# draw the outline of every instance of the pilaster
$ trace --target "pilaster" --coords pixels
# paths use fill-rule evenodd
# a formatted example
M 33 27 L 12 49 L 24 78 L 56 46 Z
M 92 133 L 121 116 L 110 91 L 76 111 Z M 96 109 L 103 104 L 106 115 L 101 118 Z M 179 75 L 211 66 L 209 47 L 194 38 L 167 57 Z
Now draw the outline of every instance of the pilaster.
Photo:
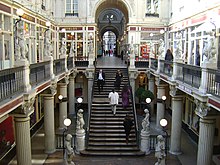
M 69 96 L 67 97 L 71 98 L 69 100 L 69 105 L 68 103 L 69 107 L 69 114 L 74 115 L 76 114 L 75 103 L 75 80 L 76 74 L 77 76 L 75 69 L 74 72 L 70 75 L 69 80 L 68 92 Z

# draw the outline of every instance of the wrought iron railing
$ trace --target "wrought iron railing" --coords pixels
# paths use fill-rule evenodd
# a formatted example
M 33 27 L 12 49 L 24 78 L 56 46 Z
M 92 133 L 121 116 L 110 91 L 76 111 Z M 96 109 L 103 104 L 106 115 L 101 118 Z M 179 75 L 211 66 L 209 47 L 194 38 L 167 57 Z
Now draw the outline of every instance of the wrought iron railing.
M 37 63 L 33 64 L 30 65 L 30 83 L 33 87 L 34 86 L 41 83 L 42 82 L 50 79 L 50 61 L 46 61 L 46 62 Z
M 151 62 L 150 69 L 152 69 L 156 71 L 158 67 L 158 59 L 152 58 L 151 57 Z
M 139 60 L 137 61 L 136 59 L 135 63 L 135 67 L 138 68 L 149 68 L 149 60 L 145 59 L 147 60 Z
M 173 62 L 171 61 L 164 60 L 160 59 L 160 73 L 164 74 L 170 77 L 172 76 L 173 70 Z
M 201 81 L 201 72 L 202 74 L 201 68 L 197 66 L 189 65 L 181 63 L 177 63 L 177 70 L 176 79 L 185 83 L 193 87 L 198 88 L 200 87 Z
M 24 92 L 24 66 L 19 67 L 13 68 L 1 70 L 0 73 L 0 101 L 4 100 L 11 97 L 17 93 L 20 93 Z
M 220 96 L 220 71 L 218 70 L 211 69 L 207 69 L 208 73 L 207 78 L 208 76 L 207 81 L 207 93 L 209 93 L 216 96 Z
M 55 75 L 57 75 L 61 73 L 65 72 L 65 58 L 61 59 L 54 60 L 54 65 L 53 70 Z

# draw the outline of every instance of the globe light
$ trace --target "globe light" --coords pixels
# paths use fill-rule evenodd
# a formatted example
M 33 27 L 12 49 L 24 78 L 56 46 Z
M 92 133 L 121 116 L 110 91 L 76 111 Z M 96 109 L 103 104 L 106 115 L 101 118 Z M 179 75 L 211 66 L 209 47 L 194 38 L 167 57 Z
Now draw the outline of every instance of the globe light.
M 48 27 L 52 26 L 51 25 L 51 24 L 48 20 L 46 23 L 47 28 Z
M 162 96 L 162 100 L 165 101 L 166 100 L 166 96 Z
M 166 127 L 168 123 L 166 119 L 162 119 L 160 120 L 160 124 L 162 127 Z
M 22 17 L 24 14 L 24 10 L 20 8 L 18 10 L 17 8 L 16 14 L 20 17 Z
M 65 118 L 67 119 L 64 119 L 64 125 L 68 127 L 69 126 L 71 125 L 71 120 L 69 118 Z
M 63 95 L 59 95 L 58 98 L 60 100 L 62 100 L 63 99 Z
M 151 98 L 146 98 L 146 103 L 150 104 L 149 103 L 151 102 Z
M 164 32 L 164 29 L 161 29 L 160 32 L 160 34 L 164 34 L 165 30 Z
M 154 34 L 152 33 L 150 33 L 150 37 L 153 37 Z
M 77 102 L 80 103 L 82 103 L 83 100 L 80 96 L 78 99 L 77 97 Z

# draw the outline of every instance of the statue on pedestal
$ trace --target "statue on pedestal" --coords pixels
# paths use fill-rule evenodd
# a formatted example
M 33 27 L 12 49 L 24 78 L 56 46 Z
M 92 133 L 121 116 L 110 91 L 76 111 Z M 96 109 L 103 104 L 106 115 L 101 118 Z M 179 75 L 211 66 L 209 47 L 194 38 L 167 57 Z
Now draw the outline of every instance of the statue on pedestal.
M 164 52 L 165 46 L 164 47 L 165 44 L 163 39 L 160 39 L 158 53 L 159 58 L 160 57 L 164 57 L 164 53 L 165 51 Z
M 83 117 L 83 110 L 81 109 L 79 109 L 77 115 L 77 120 L 76 131 L 79 132 L 84 132 L 83 125 L 84 127 L 85 123 Z
M 28 52 L 28 47 L 26 43 L 26 40 L 24 34 L 24 30 L 23 21 L 22 23 L 18 23 L 16 29 L 17 27 L 17 34 L 15 42 L 15 59 L 16 61 L 22 59 L 26 59 L 26 55 Z
M 47 57 L 51 55 L 50 52 L 50 48 L 51 44 L 50 39 L 50 33 L 48 29 L 45 33 L 44 49 L 44 53 L 45 57 Z
M 207 39 L 206 41 L 205 39 L 205 45 L 203 49 L 203 62 L 208 62 L 217 60 L 216 59 L 216 53 L 217 53 L 214 41 L 214 38 L 211 36 L 210 35 Z
M 150 110 L 146 109 L 144 111 L 146 115 L 142 122 L 142 127 L 144 128 L 140 131 L 143 133 L 148 133 L 150 130 L 150 125 L 149 118 L 150 114 L 149 116 L 149 111 Z
M 75 52 L 75 43 L 73 39 L 71 42 L 70 52 L 70 56 L 73 57 Z
M 69 164 L 73 164 L 74 165 L 74 161 L 73 163 L 72 161 L 74 154 L 75 156 L 74 151 L 71 145 L 72 135 L 71 134 L 67 134 L 66 137 L 65 142 L 65 146 L 66 150 L 65 151 L 68 165 Z
M 175 57 L 176 59 L 180 59 L 182 54 L 182 34 L 181 33 L 177 33 L 176 36 L 177 41 L 176 42 Z
M 165 156 L 166 158 L 165 149 L 165 141 L 162 135 L 158 135 L 157 137 L 157 141 L 158 141 L 156 145 L 155 154 L 156 159 L 157 157 L 157 163 L 156 161 L 155 165 L 165 165 Z
M 66 46 L 66 42 L 65 38 L 62 38 L 61 46 L 60 50 L 61 54 L 61 56 L 66 56 L 66 52 L 67 50 Z

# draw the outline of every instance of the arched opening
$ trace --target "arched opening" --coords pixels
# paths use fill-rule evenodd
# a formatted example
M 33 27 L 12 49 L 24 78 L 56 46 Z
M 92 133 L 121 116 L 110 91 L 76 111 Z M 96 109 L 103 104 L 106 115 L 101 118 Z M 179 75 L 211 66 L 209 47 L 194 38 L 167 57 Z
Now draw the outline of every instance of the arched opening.
M 120 53 L 119 47 L 119 43 L 124 37 L 125 39 L 124 35 L 126 35 L 126 28 L 128 21 L 129 23 L 128 17 L 129 13 L 126 4 L 120 0 L 112 1 L 106 1 L 108 0 L 101 2 L 97 8 L 95 14 L 95 20 L 97 24 L 97 35 L 98 40 L 97 41 L 98 49 L 99 54 L 106 54 L 107 49 L 113 52 L 116 56 L 121 54 Z

